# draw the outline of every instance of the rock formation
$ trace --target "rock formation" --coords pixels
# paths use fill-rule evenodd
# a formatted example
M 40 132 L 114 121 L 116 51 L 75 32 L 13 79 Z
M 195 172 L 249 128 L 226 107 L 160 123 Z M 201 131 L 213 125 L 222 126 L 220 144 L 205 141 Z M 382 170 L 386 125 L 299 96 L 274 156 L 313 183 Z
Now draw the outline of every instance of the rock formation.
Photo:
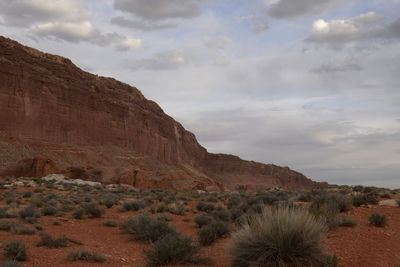
M 0 36 L 0 148 L 9 149 L 11 145 L 18 153 L 20 146 L 29 151 L 32 159 L 18 158 L 29 161 L 39 156 L 55 162 L 62 172 L 77 178 L 101 180 L 105 182 L 115 182 L 126 183 L 139 187 L 181 189 L 206 189 L 221 190 L 225 187 L 233 189 L 240 185 L 261 185 L 265 187 L 310 188 L 323 186 L 288 168 L 242 160 L 238 157 L 230 155 L 208 153 L 197 141 L 194 134 L 184 129 L 182 125 L 169 116 L 154 102 L 146 99 L 137 88 L 110 78 L 101 77 L 84 71 L 75 66 L 69 59 L 41 52 Z M 0 154 L 4 174 L 10 175 L 11 163 L 17 163 L 17 157 L 12 161 L 7 155 Z M 43 167 L 43 174 L 48 174 L 49 169 L 56 170 L 56 165 L 50 167 Z M 30 175 L 38 175 L 38 167 L 34 167 Z M 94 150 L 99 151 L 103 156 L 96 154 Z

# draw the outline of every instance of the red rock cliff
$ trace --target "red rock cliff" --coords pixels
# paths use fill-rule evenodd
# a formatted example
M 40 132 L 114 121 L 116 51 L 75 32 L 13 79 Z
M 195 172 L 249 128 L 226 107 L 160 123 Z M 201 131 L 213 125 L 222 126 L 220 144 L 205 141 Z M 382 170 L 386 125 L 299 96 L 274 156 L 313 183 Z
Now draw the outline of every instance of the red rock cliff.
M 215 154 L 208 153 L 197 141 L 194 135 L 168 115 L 154 102 L 146 99 L 137 88 L 110 78 L 100 77 L 81 70 L 68 59 L 44 53 L 0 36 L 0 132 L 4 135 L 22 140 L 27 143 L 63 145 L 92 146 L 108 144 L 135 152 L 183 171 L 185 179 L 192 176 L 215 180 L 233 188 L 240 184 L 260 184 L 271 187 L 278 186 L 293 188 L 311 188 L 319 185 L 299 173 L 286 168 L 247 161 L 231 155 Z M 128 171 L 135 181 L 139 167 L 132 163 L 132 171 Z M 122 179 L 112 172 L 107 179 Z M 129 179 L 124 172 L 122 180 Z M 183 176 L 181 171 L 178 176 Z

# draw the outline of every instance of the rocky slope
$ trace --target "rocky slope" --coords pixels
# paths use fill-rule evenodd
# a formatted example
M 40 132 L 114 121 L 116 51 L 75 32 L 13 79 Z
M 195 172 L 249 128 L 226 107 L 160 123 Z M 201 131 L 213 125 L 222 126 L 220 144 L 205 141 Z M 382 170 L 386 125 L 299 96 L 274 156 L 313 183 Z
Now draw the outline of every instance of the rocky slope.
M 197 142 L 195 136 L 163 111 L 155 102 L 146 99 L 137 88 L 110 78 L 101 77 L 83 71 L 73 64 L 69 59 L 41 52 L 0 36 L 0 150 L 0 158 L 3 168 L 2 175 L 38 175 L 56 171 L 103 181 L 125 183 L 140 187 L 183 189 L 204 189 L 208 187 L 218 190 L 240 186 L 248 186 L 261 185 L 266 187 L 311 188 L 325 185 L 316 183 L 297 172 L 277 166 L 246 161 L 231 155 L 211 154 Z M 46 166 L 38 167 L 37 162 Z

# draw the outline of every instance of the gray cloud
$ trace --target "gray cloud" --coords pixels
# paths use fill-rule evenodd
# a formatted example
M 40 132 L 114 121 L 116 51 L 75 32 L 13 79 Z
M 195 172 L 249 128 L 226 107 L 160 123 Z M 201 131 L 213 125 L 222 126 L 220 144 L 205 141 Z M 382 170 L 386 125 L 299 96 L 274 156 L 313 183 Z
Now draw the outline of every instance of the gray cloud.
M 347 0 L 295 0 L 281 0 L 277 2 L 270 5 L 269 11 L 269 15 L 274 18 L 283 19 L 294 19 L 312 16 L 322 14 L 339 6 L 345 3 Z
M 138 29 L 144 31 L 162 30 L 177 27 L 177 23 L 165 23 L 167 22 L 159 23 L 149 22 L 141 20 L 133 19 L 127 19 L 121 16 L 116 16 L 111 19 L 111 23 L 118 25 L 122 27 Z
M 312 72 L 325 74 L 338 73 L 344 72 L 361 71 L 363 68 L 359 65 L 355 63 L 334 64 L 331 63 L 325 63 L 320 66 L 316 68 L 312 68 L 311 71 Z
M 89 13 L 81 3 L 75 0 L 4 0 L 0 2 L 0 16 L 2 19 L 2 24 L 22 27 L 31 25 L 39 22 L 43 22 L 56 19 L 58 20 L 62 19 L 72 21 L 79 21 L 87 19 L 89 17 Z
M 152 21 L 162 20 L 174 18 L 190 18 L 195 17 L 201 15 L 202 11 L 202 7 L 206 0 L 144 0 L 114 0 L 114 6 L 116 9 L 134 14 L 136 17 Z

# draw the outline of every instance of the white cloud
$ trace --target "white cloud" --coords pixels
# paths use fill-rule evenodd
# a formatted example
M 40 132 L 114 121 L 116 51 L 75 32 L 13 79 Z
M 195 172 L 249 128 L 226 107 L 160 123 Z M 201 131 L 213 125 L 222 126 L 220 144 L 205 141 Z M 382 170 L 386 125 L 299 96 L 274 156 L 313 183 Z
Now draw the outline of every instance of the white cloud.
M 369 13 L 362 14 L 358 16 L 347 19 L 337 19 L 329 21 L 329 22 L 322 19 L 319 19 L 313 22 L 312 27 L 312 33 L 306 40 L 311 42 L 318 43 L 324 43 L 329 45 L 333 47 L 340 48 L 346 43 L 358 40 L 364 36 L 369 30 L 367 26 L 371 24 L 377 23 L 385 19 L 385 16 L 379 15 L 374 12 L 367 12 Z
M 118 49 L 122 50 L 123 51 L 132 49 L 136 49 L 140 48 L 142 44 L 142 40 L 140 39 L 135 39 L 128 37 L 121 42 L 121 43 L 117 45 Z

